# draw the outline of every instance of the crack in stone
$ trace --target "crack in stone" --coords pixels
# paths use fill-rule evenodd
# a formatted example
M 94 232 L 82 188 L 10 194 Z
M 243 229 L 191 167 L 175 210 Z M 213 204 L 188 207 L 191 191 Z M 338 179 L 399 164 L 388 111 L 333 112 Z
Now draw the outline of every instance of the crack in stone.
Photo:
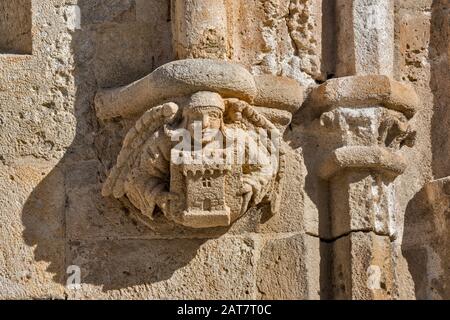
M 369 234 L 367 233 L 372 233 L 378 236 L 382 236 L 390 238 L 391 242 L 392 240 L 390 236 L 390 235 L 378 232 L 372 229 L 355 229 L 343 234 L 333 238 L 328 238 L 319 237 L 320 241 L 326 243 L 331 243 L 335 242 L 340 239 L 348 236 L 352 234 L 353 233 L 364 233 Z

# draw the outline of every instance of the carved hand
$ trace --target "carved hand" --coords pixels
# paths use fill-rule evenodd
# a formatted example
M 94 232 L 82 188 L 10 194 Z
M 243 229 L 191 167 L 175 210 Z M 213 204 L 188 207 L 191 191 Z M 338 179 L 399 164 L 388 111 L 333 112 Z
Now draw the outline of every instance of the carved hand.
M 170 209 L 169 205 L 171 200 L 172 201 L 176 201 L 180 198 L 177 194 L 170 192 L 164 191 L 160 191 L 156 198 L 156 203 L 161 210 L 164 214 L 167 214 Z
M 243 200 L 241 208 L 241 215 L 245 214 L 245 213 L 248 209 L 249 205 L 253 195 L 253 189 L 251 185 L 247 183 L 244 182 L 243 186 L 240 191 L 240 193 L 242 196 Z

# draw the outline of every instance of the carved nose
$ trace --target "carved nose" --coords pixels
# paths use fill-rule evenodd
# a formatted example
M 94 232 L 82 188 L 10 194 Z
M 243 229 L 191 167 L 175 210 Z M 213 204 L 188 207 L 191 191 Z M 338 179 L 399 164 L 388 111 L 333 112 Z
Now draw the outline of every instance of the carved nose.
M 202 122 L 203 129 L 204 128 L 208 128 L 210 123 L 210 121 L 209 116 L 204 116 Z

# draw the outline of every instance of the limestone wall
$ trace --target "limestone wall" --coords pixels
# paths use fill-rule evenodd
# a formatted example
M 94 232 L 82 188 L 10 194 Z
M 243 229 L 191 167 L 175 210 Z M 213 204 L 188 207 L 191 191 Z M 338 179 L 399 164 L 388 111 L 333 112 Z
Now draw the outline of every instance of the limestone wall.
M 125 201 L 102 196 L 101 188 L 116 160 L 127 132 L 134 124 L 135 118 L 102 120 L 97 118 L 93 99 L 99 90 L 127 85 L 149 74 L 158 67 L 179 58 L 172 37 L 174 14 L 169 0 L 31 0 L 31 6 L 14 1 L 0 1 L 0 166 L 0 298 L 123 299 L 181 298 L 188 299 L 316 299 L 332 297 L 331 279 L 333 254 L 329 252 L 336 241 L 346 242 L 345 237 L 332 238 L 324 230 L 330 223 L 330 186 L 318 173 L 318 161 L 329 147 L 308 108 L 304 107 L 295 115 L 284 136 L 287 143 L 286 177 L 279 214 L 269 218 L 265 206 L 254 207 L 228 229 L 191 230 L 174 226 L 150 229 L 135 218 L 136 209 Z M 433 180 L 450 176 L 448 131 L 449 71 L 449 8 L 446 0 L 396 0 L 395 4 L 393 78 L 414 88 L 421 100 L 420 109 L 409 122 L 417 132 L 416 144 L 400 151 L 409 164 L 404 173 L 395 179 L 395 202 L 398 208 L 395 240 L 391 243 L 394 279 L 392 298 L 450 299 L 449 265 L 448 208 L 435 205 L 444 201 L 446 189 L 427 187 Z M 270 74 L 292 78 L 304 87 L 307 102 L 309 92 L 325 81 L 336 77 L 339 5 L 327 0 L 226 0 L 224 5 L 228 22 L 226 59 L 240 64 L 254 75 Z M 76 265 L 81 272 L 81 287 L 75 289 L 65 286 Z M 24 39 L 12 36 L 17 24 L 25 28 Z M 373 233 L 362 230 L 351 235 L 359 238 Z M 32 17 L 29 33 L 24 21 Z M 355 199 L 363 206 L 371 199 Z

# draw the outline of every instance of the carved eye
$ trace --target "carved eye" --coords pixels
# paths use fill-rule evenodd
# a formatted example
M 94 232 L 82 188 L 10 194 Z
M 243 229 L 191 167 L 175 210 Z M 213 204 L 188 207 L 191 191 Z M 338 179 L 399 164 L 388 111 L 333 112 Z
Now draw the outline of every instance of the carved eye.
M 210 118 L 213 119 L 219 119 L 220 117 L 219 113 L 215 112 L 211 112 L 209 115 Z

